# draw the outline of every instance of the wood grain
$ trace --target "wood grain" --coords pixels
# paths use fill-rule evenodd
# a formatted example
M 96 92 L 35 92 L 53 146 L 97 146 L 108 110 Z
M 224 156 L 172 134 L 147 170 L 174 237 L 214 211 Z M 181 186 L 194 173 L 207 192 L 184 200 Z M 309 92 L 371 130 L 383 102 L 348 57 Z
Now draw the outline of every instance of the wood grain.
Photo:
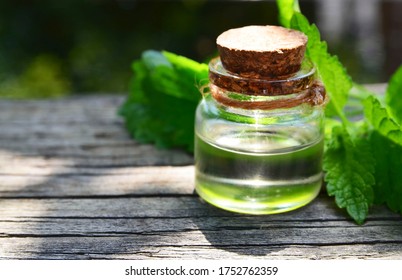
M 376 209 L 376 215 L 371 215 L 364 226 L 358 226 L 349 220 L 335 207 L 331 204 L 331 200 L 323 196 L 313 203 L 299 210 L 279 215 L 257 216 L 240 215 L 220 210 L 203 203 L 196 196 L 168 197 L 131 197 L 56 199 L 1 199 L 0 241 L 1 258 L 73 258 L 121 258 L 132 259 L 155 258 L 221 258 L 262 257 L 294 259 L 301 258 L 323 259 L 334 258 L 401 258 L 402 244 L 402 225 L 400 216 L 393 214 L 382 208 Z
M 358 226 L 349 219 L 343 210 L 338 209 L 324 192 L 312 203 L 298 210 L 283 214 L 259 216 L 244 215 L 227 212 L 203 203 L 194 192 L 194 170 L 192 156 L 182 151 L 161 150 L 151 145 L 140 144 L 129 138 L 116 111 L 124 97 L 108 95 L 96 95 L 55 100 L 27 101 L 0 100 L 0 259 L 229 259 L 348 259 L 352 258 L 375 259 L 402 259 L 402 218 L 383 207 L 375 206 L 364 226 Z

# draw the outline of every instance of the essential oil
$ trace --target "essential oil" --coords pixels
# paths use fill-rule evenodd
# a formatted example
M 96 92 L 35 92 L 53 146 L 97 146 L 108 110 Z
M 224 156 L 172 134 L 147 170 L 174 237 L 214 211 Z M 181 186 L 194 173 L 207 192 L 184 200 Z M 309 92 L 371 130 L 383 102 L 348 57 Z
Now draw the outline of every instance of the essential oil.
M 296 139 L 283 139 L 275 135 L 257 135 L 251 133 L 246 136 L 220 139 L 214 143 L 209 143 L 196 134 L 195 154 L 197 158 L 196 181 L 196 190 L 201 197 L 210 203 L 224 209 L 242 213 L 265 214 L 279 213 L 297 208 L 306 204 L 316 197 L 321 187 L 322 179 L 322 169 L 321 164 L 322 160 L 323 140 L 319 139 L 315 142 L 306 144 L 298 143 Z M 236 144 L 229 149 L 216 143 L 232 143 L 234 138 Z M 252 145 L 252 141 L 259 144 L 259 150 L 247 149 L 247 145 Z M 264 142 L 270 143 L 264 146 Z
M 271 214 L 293 210 L 309 203 L 317 196 L 321 188 L 324 126 L 324 107 L 327 101 L 325 90 L 316 75 L 314 66 L 307 60 L 303 58 L 307 37 L 300 32 L 279 27 L 261 26 L 252 26 L 226 32 L 219 36 L 217 42 L 221 57 L 212 60 L 209 65 L 209 88 L 197 108 L 195 127 L 195 188 L 200 197 L 209 203 L 225 210 L 250 214 Z

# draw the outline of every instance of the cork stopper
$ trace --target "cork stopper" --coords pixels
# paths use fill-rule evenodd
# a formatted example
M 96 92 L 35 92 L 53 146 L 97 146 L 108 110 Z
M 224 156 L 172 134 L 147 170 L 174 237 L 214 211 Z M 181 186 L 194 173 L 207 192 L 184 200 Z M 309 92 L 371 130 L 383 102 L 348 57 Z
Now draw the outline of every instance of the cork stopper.
M 217 45 L 220 56 L 210 61 L 209 66 L 210 92 L 213 98 L 221 104 L 231 107 L 255 110 L 267 110 L 291 108 L 304 104 L 312 106 L 324 106 L 329 101 L 324 87 L 315 74 L 315 67 L 304 55 L 307 43 L 307 37 L 301 32 L 277 26 L 247 26 L 240 28 L 228 30 L 220 35 L 217 39 Z
M 243 77 L 256 78 L 285 78 L 299 71 L 303 60 L 307 42 L 307 36 L 301 32 L 277 26 L 247 26 L 241 28 L 231 29 L 221 34 L 217 39 L 217 45 L 222 63 L 225 69 L 238 75 Z

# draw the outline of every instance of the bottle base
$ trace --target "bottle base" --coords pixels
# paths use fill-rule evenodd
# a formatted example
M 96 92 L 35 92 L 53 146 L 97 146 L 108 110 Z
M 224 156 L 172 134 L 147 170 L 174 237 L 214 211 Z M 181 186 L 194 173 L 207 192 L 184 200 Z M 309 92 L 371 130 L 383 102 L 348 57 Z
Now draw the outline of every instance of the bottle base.
M 276 214 L 291 211 L 306 205 L 316 198 L 319 193 L 321 188 L 322 178 L 321 174 L 313 177 L 302 180 L 283 182 L 276 184 L 272 182 L 254 180 L 251 182 L 245 182 L 242 180 L 243 185 L 238 182 L 230 182 L 231 180 L 224 180 L 227 182 L 219 182 L 220 180 L 212 180 L 201 175 L 197 174 L 195 189 L 199 196 L 208 203 L 225 210 L 238 213 L 257 215 Z

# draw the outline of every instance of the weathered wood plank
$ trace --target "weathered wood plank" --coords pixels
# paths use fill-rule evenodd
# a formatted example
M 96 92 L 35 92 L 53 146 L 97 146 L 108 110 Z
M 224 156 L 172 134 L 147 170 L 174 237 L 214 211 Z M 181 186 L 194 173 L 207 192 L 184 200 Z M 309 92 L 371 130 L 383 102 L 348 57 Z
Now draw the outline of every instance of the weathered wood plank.
M 347 245 L 337 244 L 333 245 L 329 244 L 320 246 L 300 245 L 267 245 L 261 244 L 254 246 L 231 245 L 227 246 L 197 246 L 189 244 L 155 246 L 139 244 L 137 238 L 126 237 L 62 237 L 32 238 L 6 238 L 0 244 L 0 259 L 177 259 L 283 259 L 402 259 L 402 247 L 398 244 L 374 244 L 370 245 L 364 244 Z
M 163 150 L 157 149 L 152 145 L 146 145 L 140 144 L 129 138 L 123 126 L 118 124 L 108 127 L 99 126 L 95 129 L 90 123 L 81 126 L 67 125 L 61 127 L 59 132 L 45 131 L 52 129 L 47 125 L 42 123 L 43 131 L 36 131 L 35 126 L 24 129 L 20 127 L 16 127 L 11 124 L 4 125 L 0 123 L 0 150 L 7 151 L 19 155 L 43 155 L 49 157 L 68 157 L 103 156 L 115 157 L 124 156 L 124 152 L 128 156 L 137 156 L 146 153 L 153 153 L 161 156 L 180 153 L 180 150 Z
M 345 221 L 353 225 L 344 211 L 337 208 L 332 199 L 322 195 L 310 204 L 297 210 L 281 214 L 256 216 L 237 214 L 221 210 L 201 201 L 196 195 L 192 196 L 172 196 L 128 197 L 80 198 L 76 199 L 70 198 L 55 198 L 51 199 L 47 198 L 39 199 L 22 198 L 14 199 L 0 199 L 0 220 L 25 220 L 33 218 L 169 218 L 224 217 L 242 217 L 245 221 L 249 220 L 249 225 L 256 221 L 262 224 L 266 221 Z M 377 206 L 373 208 L 373 213 L 369 215 L 369 220 L 393 220 L 402 221 L 402 216 L 391 212 L 384 207 Z
M 25 165 L 17 166 L 13 165 L 3 167 L 0 174 L 0 197 L 66 197 L 89 196 L 130 195 L 179 194 L 192 194 L 194 190 L 194 166 L 172 167 L 173 166 L 152 167 L 105 168 L 83 168 L 63 166 L 53 166 L 51 169 L 48 165 L 44 164 L 44 168 L 39 165 Z
M 221 245 L 227 245 L 246 242 L 244 245 L 253 245 L 257 242 L 273 245 L 278 244 L 291 244 L 320 245 L 329 243 L 334 244 L 379 243 L 402 243 L 402 226 L 401 221 L 386 221 L 370 220 L 362 227 L 343 220 L 333 221 L 317 221 L 313 220 L 297 221 L 279 221 L 267 219 L 255 219 L 244 217 L 194 217 L 190 218 L 115 218 L 111 219 L 99 218 L 43 218 L 19 220 L 0 220 L 0 237 L 31 237 L 66 236 L 87 237 L 140 236 L 144 244 L 148 243 L 144 236 L 153 235 L 165 236 L 168 243 L 169 236 L 180 233 L 184 239 L 188 238 L 193 235 L 197 235 L 199 231 Z M 232 239 L 242 233 L 245 241 Z M 257 241 L 264 235 L 264 240 Z M 171 242 L 180 242 L 172 239 Z M 308 236 L 315 238 L 306 238 Z
M 77 140 L 71 139 L 67 136 L 54 139 L 47 138 L 47 140 L 33 139 L 23 141 L 5 137 L 7 131 L 3 131 L 3 139 L 0 138 L 0 173 L 4 173 L 3 168 L 7 168 L 8 165 L 14 164 L 13 169 L 17 166 L 21 166 L 26 165 L 24 161 L 29 161 L 30 165 L 52 165 L 54 160 L 58 165 L 62 162 L 68 166 L 139 166 L 162 165 L 187 165 L 193 163 L 193 157 L 189 154 L 181 150 L 173 150 L 159 149 L 152 145 L 143 145 L 127 138 L 123 141 L 97 141 L 96 135 L 82 135 L 81 140 Z M 125 129 L 120 125 L 120 131 Z M 29 130 L 25 135 L 30 135 Z M 71 133 L 77 133 L 70 130 Z
M 304 221 L 308 220 L 317 221 L 326 221 L 341 220 L 350 221 L 345 212 L 337 207 L 332 199 L 323 194 L 308 205 L 297 210 L 285 213 L 274 215 L 257 216 L 237 214 L 221 210 L 210 205 L 200 200 L 198 196 L 155 196 L 145 197 L 141 195 L 137 197 L 112 197 L 66 198 L 45 198 L 34 199 L 30 198 L 0 199 L 0 220 L 18 219 L 25 220 L 28 218 L 70 218 L 174 218 L 197 217 L 241 217 L 255 221 L 263 221 L 267 220 L 276 221 Z M 384 207 L 378 205 L 369 216 L 369 220 L 395 220 L 402 221 L 402 216 L 391 212 Z
M 369 218 L 365 226 L 358 226 L 341 215 L 340 211 L 329 204 L 325 197 L 321 197 L 313 203 L 299 210 L 283 214 L 266 216 L 251 216 L 229 213 L 202 203 L 195 197 L 178 197 L 148 198 L 74 199 L 0 199 L 0 241 L 0 258 L 121 258 L 132 259 L 155 258 L 220 258 L 224 257 L 237 258 L 257 258 L 263 256 L 292 259 L 299 258 L 402 258 L 402 227 L 401 218 L 396 215 L 387 215 L 388 211 L 382 208 Z
M 0 140 L 2 144 L 6 144 L 6 142 L 10 140 L 18 142 L 21 141 L 32 144 L 57 144 L 57 142 L 78 144 L 93 140 L 96 145 L 114 143 L 132 143 L 132 139 L 129 139 L 127 131 L 122 128 L 122 121 L 116 121 L 108 123 L 93 123 L 89 122 L 85 123 L 63 123 L 50 125 L 45 123 L 36 123 L 16 124 L 9 122 L 0 122 L 1 133 L 0 134 Z
M 44 159 L 57 159 L 59 163 L 63 161 L 70 166 L 116 166 L 188 165 L 193 163 L 192 155 L 180 150 L 161 150 L 152 145 L 142 145 L 131 139 L 123 126 L 123 122 L 117 114 L 117 108 L 124 98 L 120 96 L 97 96 L 76 97 L 54 100 L 28 101 L 18 101 L 4 100 L 0 101 L 0 173 L 2 173 L 3 164 L 20 160 L 31 160 L 35 158 L 40 161 Z M 23 161 L 15 164 L 24 165 Z
M 74 96 L 59 99 L 39 100 L 0 100 L 0 123 L 25 124 L 25 125 L 39 123 L 57 125 L 55 124 L 66 123 L 70 124 L 77 123 L 109 123 L 118 121 L 117 109 L 124 100 L 124 95 L 103 95 L 98 94 L 94 95 Z
M 82 199 L 4 199 L 0 200 L 0 258 L 138 258 L 192 258 L 196 256 L 210 258 L 228 257 L 233 258 L 266 256 L 281 258 L 401 258 L 402 230 L 401 217 L 390 213 L 381 207 L 370 217 L 364 226 L 357 226 L 343 215 L 325 196 L 320 197 L 313 203 L 296 211 L 277 215 L 261 216 L 250 216 L 231 213 L 217 209 L 201 202 L 197 197 L 187 196 L 183 197 L 157 197 Z M 378 249 L 384 247 L 388 248 L 383 253 Z M 325 253 L 321 252 L 321 247 L 325 248 Z M 284 250 L 289 254 L 282 254 Z
M 175 165 L 177 166 L 193 164 L 193 157 L 183 151 L 173 150 L 159 150 L 155 147 L 150 145 L 126 146 L 121 146 L 103 147 L 87 149 L 82 149 L 79 147 L 72 147 L 64 146 L 30 149 L 27 147 L 11 150 L 0 146 L 0 174 L 5 173 L 5 168 L 11 169 L 7 166 L 13 165 L 13 169 L 23 166 L 28 162 L 33 166 L 40 166 L 44 167 L 49 166 L 53 169 L 53 165 L 61 165 L 69 167 L 111 167 L 143 166 L 164 165 Z

